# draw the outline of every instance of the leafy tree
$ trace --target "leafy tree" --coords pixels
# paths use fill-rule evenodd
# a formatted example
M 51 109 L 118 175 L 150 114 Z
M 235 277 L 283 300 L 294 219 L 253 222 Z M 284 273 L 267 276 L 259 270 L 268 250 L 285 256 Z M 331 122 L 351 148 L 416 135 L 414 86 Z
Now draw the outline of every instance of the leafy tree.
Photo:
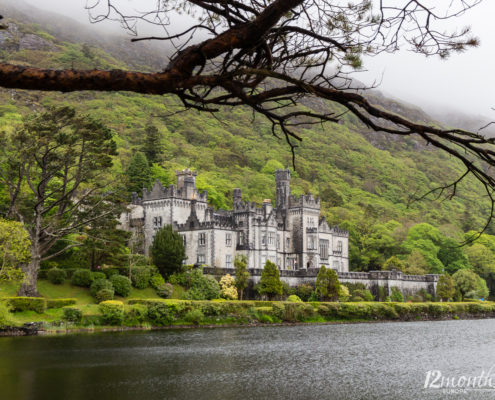
M 438 229 L 427 223 L 421 223 L 413 226 L 409 230 L 406 240 L 403 242 L 402 247 L 406 253 L 410 254 L 415 250 L 419 251 L 426 261 L 428 268 L 427 273 L 442 273 L 444 269 L 444 266 L 438 257 L 441 245 L 444 238 Z
M 441 298 L 442 300 L 447 301 L 453 298 L 455 294 L 455 284 L 453 279 L 449 274 L 445 274 L 440 276 L 437 284 L 436 292 L 437 296 Z
M 136 152 L 132 158 L 130 162 L 127 170 L 127 174 L 129 182 L 128 188 L 129 192 L 135 192 L 141 195 L 143 188 L 149 188 L 151 181 L 151 171 L 146 156 L 140 152 Z
M 66 246 L 54 254 L 49 252 L 57 241 L 71 234 L 80 232 L 89 224 L 111 213 L 109 209 L 101 210 L 111 190 L 108 172 L 112 164 L 112 156 L 116 155 L 116 145 L 112 138 L 112 132 L 100 122 L 86 115 L 77 115 L 72 107 L 58 107 L 24 117 L 23 123 L 12 132 L 0 134 L 3 145 L 0 151 L 0 181 L 9 188 L 9 216 L 14 219 L 22 220 L 28 232 L 31 243 L 31 262 L 22 267 L 25 277 L 19 295 L 34 296 L 38 295 L 36 286 L 37 276 L 41 261 L 52 258 L 81 243 L 66 242 Z
M 144 142 L 141 149 L 148 161 L 150 166 L 154 163 L 160 162 L 160 155 L 163 151 L 163 147 L 159 131 L 157 127 L 150 124 L 145 127 L 145 135 Z
M 243 293 L 245 289 L 248 285 L 250 276 L 249 272 L 247 270 L 247 260 L 246 256 L 242 255 L 237 255 L 234 260 L 235 274 L 235 285 L 240 296 L 240 300 L 244 299 L 243 298 Z
M 441 246 L 438 255 L 439 260 L 442 262 L 445 267 L 445 271 L 451 274 L 455 273 L 457 270 L 461 269 L 470 268 L 470 264 L 466 255 L 464 251 L 464 247 L 460 246 L 458 242 L 451 238 L 445 237 L 441 242 Z
M 235 279 L 229 274 L 222 276 L 219 283 L 220 283 L 221 291 L 221 296 L 226 299 L 233 300 L 237 300 L 238 296 L 237 290 L 235 286 Z
M 263 269 L 259 283 L 258 292 L 263 295 L 267 295 L 271 299 L 275 296 L 282 295 L 283 289 L 282 284 L 280 278 L 280 274 L 276 264 L 272 263 L 271 261 L 267 260 Z
M 158 231 L 150 248 L 150 253 L 154 264 L 158 269 L 160 273 L 165 279 L 172 274 L 181 270 L 183 262 L 185 259 L 185 248 L 184 248 L 182 236 L 173 230 L 171 225 L 166 225 Z
M 21 264 L 29 262 L 31 256 L 30 249 L 30 242 L 28 233 L 24 228 L 23 224 L 19 222 L 6 220 L 0 218 L 0 281 L 9 280 L 21 280 L 23 275 L 20 269 Z
M 329 300 L 333 301 L 337 300 L 340 292 L 340 283 L 336 271 L 330 268 L 328 269 L 322 265 L 318 273 L 315 284 L 315 288 L 322 300 Z
M 461 294 L 463 301 L 465 298 L 480 297 L 485 297 L 488 295 L 485 281 L 474 272 L 470 270 L 466 269 L 461 269 L 456 272 L 452 277 L 455 283 L 456 287 Z
M 466 248 L 465 252 L 469 261 L 469 263 L 473 268 L 476 273 L 484 279 L 485 279 L 487 284 L 491 291 L 495 290 L 495 255 L 489 248 L 484 245 L 480 243 L 475 243 L 470 247 Z
M 394 269 L 398 271 L 405 272 L 406 267 L 404 263 L 398 257 L 394 256 L 392 256 L 387 260 L 383 266 L 383 270 L 392 270 Z
M 422 253 L 418 250 L 414 249 L 407 257 L 406 261 L 406 265 L 405 272 L 412 275 L 422 275 L 427 273 L 429 266 L 425 258 Z

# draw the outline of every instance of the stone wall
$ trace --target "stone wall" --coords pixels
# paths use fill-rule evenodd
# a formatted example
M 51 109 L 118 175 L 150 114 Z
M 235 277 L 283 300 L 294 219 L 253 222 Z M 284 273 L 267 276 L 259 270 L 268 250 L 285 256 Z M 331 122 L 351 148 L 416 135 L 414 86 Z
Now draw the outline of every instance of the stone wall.
M 337 272 L 340 283 L 359 283 L 364 284 L 376 297 L 380 286 L 385 288 L 387 294 L 390 295 L 393 287 L 400 289 L 404 296 L 413 295 L 423 289 L 428 293 L 434 296 L 436 293 L 436 287 L 439 275 L 430 274 L 428 275 L 405 275 L 399 271 L 395 270 L 391 271 L 350 272 Z M 291 270 L 280 270 L 281 280 L 285 282 L 292 287 L 305 283 L 314 285 L 319 269 L 313 267 L 313 269 L 289 271 Z M 261 275 L 262 269 L 249 269 L 253 286 L 259 282 Z M 204 267 L 204 274 L 218 274 L 218 269 L 208 268 Z M 235 269 L 222 269 L 222 274 L 226 274 L 235 275 Z

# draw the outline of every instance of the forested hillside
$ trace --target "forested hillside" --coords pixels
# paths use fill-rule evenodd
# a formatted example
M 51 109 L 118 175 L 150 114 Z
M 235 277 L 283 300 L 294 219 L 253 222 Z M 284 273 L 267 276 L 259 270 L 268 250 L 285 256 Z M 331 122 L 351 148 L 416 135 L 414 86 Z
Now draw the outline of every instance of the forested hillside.
M 351 235 L 351 270 L 381 269 L 390 257 L 398 255 L 410 272 L 441 272 L 445 268 L 450 272 L 472 266 L 474 258 L 468 258 L 469 249 L 455 249 L 456 241 L 464 240 L 466 232 L 482 228 L 488 216 L 489 204 L 480 185 L 472 178 L 465 180 L 457 189 L 456 196 L 448 200 L 431 196 L 419 201 L 414 200 L 433 189 L 453 181 L 464 172 L 462 166 L 445 153 L 429 147 L 417 137 L 397 137 L 369 131 L 350 113 L 342 115 L 341 122 L 297 128 L 297 132 L 303 139 L 296 149 L 295 169 L 292 173 L 292 191 L 296 194 L 312 192 L 322 198 L 322 213 L 330 223 L 349 230 Z M 47 107 L 65 104 L 102 121 L 113 131 L 118 150 L 113 169 L 115 180 L 126 182 L 129 190 L 144 180 L 149 187 L 155 179 L 160 179 L 165 186 L 174 182 L 176 170 L 188 167 L 198 171 L 197 187 L 208 191 L 210 204 L 218 208 L 230 208 L 233 188 L 240 187 L 246 200 L 260 202 L 266 198 L 274 198 L 274 170 L 292 166 L 292 155 L 285 140 L 272 136 L 271 124 L 242 107 L 223 109 L 213 115 L 192 110 L 184 111 L 176 98 L 169 96 L 150 96 L 127 93 L 106 93 L 84 92 L 70 94 L 1 90 L 0 95 L 0 129 L 8 132 L 14 130 L 24 116 Z M 56 29 L 18 19 L 5 21 L 10 29 L 0 32 L 0 60 L 23 65 L 33 65 L 52 68 L 128 68 L 146 70 L 143 60 L 148 58 L 145 48 L 139 62 L 131 63 L 130 59 L 141 51 L 129 44 L 129 53 L 119 46 L 120 55 L 110 53 L 90 35 L 77 41 L 64 34 L 64 21 L 57 20 Z M 421 110 L 378 96 L 374 102 L 414 120 L 429 121 L 428 115 Z M 306 107 L 324 107 L 339 114 L 344 110 L 330 103 L 317 102 Z M 6 211 L 6 188 L 0 186 L 0 214 Z M 490 237 L 486 236 L 484 244 L 476 244 L 490 250 L 491 258 L 495 250 Z M 144 153 L 149 164 L 137 170 L 128 166 L 138 164 Z M 487 233 L 494 232 L 490 226 Z

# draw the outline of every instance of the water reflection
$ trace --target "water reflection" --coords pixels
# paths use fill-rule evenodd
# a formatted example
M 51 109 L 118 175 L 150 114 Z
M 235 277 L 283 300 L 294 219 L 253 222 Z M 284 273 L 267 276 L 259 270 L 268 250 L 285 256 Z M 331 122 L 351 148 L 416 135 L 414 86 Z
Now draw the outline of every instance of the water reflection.
M 210 329 L 92 334 L 46 337 L 0 338 L 0 399 L 144 399 L 412 399 L 443 398 L 440 391 L 425 391 L 423 387 L 427 370 L 438 369 L 452 375 L 480 374 L 481 368 L 489 369 L 495 362 L 495 320 L 461 321 L 340 325 L 314 325 L 277 327 Z M 495 393 L 474 393 L 492 399 Z

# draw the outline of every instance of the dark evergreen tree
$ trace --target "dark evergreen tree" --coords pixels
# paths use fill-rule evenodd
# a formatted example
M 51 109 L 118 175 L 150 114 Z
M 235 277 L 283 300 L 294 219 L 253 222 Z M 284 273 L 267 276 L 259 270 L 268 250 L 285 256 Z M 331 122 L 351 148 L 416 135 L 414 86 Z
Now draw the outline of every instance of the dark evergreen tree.
M 132 158 L 129 165 L 127 170 L 127 174 L 129 182 L 129 192 L 135 192 L 141 194 L 143 188 L 149 188 L 151 181 L 151 172 L 146 155 L 141 152 L 136 152 Z
M 236 256 L 234 261 L 235 273 L 235 285 L 239 293 L 240 299 L 241 301 L 243 298 L 243 290 L 247 287 L 249 280 L 250 275 L 247 269 L 247 260 L 246 256 L 242 255 L 243 256 Z
M 258 292 L 263 295 L 267 295 L 271 299 L 277 295 L 281 295 L 283 291 L 282 283 L 280 279 L 280 274 L 278 269 L 276 265 L 270 261 L 267 260 L 263 269 L 259 283 Z
M 145 139 L 142 148 L 142 152 L 145 154 L 150 165 L 159 161 L 160 159 L 160 155 L 163 150 L 163 146 L 161 142 L 160 134 L 157 128 L 153 125 L 148 125 L 145 129 Z
M 167 225 L 158 231 L 150 248 L 150 252 L 153 262 L 158 269 L 160 273 L 165 279 L 170 275 L 181 270 L 182 264 L 185 257 L 185 250 L 182 236 L 173 230 L 171 225 Z

